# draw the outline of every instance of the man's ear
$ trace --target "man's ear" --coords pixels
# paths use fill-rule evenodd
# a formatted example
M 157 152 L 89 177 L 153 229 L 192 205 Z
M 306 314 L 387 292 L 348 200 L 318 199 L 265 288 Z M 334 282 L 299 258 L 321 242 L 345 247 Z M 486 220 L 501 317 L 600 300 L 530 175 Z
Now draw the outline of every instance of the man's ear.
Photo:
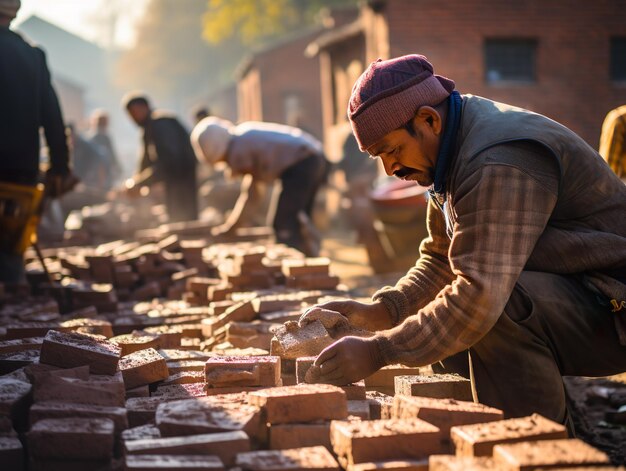
M 414 124 L 417 125 L 425 126 L 430 129 L 431 132 L 436 135 L 440 135 L 443 129 L 443 124 L 441 115 L 433 108 L 429 106 L 421 106 L 418 110 L 416 115 L 414 119 Z

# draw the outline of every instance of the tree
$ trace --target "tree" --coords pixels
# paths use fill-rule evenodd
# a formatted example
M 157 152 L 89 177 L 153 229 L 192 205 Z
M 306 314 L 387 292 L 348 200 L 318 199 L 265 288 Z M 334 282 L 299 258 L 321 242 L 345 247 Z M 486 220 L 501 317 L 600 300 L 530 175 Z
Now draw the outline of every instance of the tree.
M 319 19 L 320 9 L 349 4 L 356 4 L 358 0 L 208 0 L 208 8 L 203 17 L 203 36 L 209 43 L 216 44 L 222 43 L 228 39 L 236 39 L 246 45 L 252 45 L 261 41 L 271 39 L 283 34 L 314 23 Z

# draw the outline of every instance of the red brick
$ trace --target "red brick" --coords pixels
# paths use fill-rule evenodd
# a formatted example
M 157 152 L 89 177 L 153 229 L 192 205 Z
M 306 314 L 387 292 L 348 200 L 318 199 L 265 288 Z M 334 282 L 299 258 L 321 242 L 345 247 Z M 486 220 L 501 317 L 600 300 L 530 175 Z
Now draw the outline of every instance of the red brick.
M 120 348 L 108 341 L 82 334 L 72 333 L 63 333 L 50 330 L 45 336 L 40 355 L 40 362 L 68 368 L 85 365 L 89 365 L 91 373 L 112 375 L 116 373 L 120 354 Z
M 274 356 L 224 356 L 220 357 L 214 357 L 207 360 L 205 368 L 207 388 L 220 387 L 243 386 L 266 386 L 270 387 L 279 385 L 281 380 L 280 359 Z
M 275 333 L 275 337 L 272 341 L 271 350 L 271 354 L 275 355 L 288 359 L 296 359 L 300 357 L 318 355 L 325 348 L 334 342 L 323 325 L 318 320 L 310 323 L 303 327 L 299 327 L 298 323 L 294 321 L 288 321 L 280 328 Z
M 196 471 L 223 471 L 225 468 L 221 460 L 215 456 L 189 455 L 129 455 L 125 457 L 125 471 L 146 471 L 183 470 L 188 469 Z
M 319 257 L 317 258 L 309 258 L 302 260 L 294 260 L 286 259 L 282 261 L 282 269 L 285 277 L 305 275 L 328 275 L 329 273 L 330 260 L 325 257 Z
M 153 397 L 159 397 L 163 399 L 174 400 L 196 397 L 202 397 L 207 395 L 206 390 L 206 384 L 204 382 L 192 383 L 186 383 L 166 385 L 159 385 L 152 394 Z
M 387 395 L 394 395 L 395 391 L 395 377 L 397 376 L 414 375 L 421 374 L 422 369 L 415 367 L 410 367 L 402 365 L 387 365 L 368 377 L 364 379 L 366 388 L 371 389 L 375 389 Z
M 250 450 L 250 442 L 248 437 L 244 432 L 236 431 L 234 432 L 216 433 L 177 437 L 133 440 L 124 442 L 125 454 L 130 455 L 154 455 L 165 454 L 186 455 L 190 454 L 213 455 L 217 456 L 228 466 L 234 465 L 236 455 Z
M 262 407 L 266 414 L 267 421 L 271 424 L 302 422 L 318 420 L 343 419 L 347 417 L 347 402 L 345 394 L 340 388 L 333 386 L 321 385 L 308 385 L 288 386 L 259 390 L 248 395 L 248 402 L 252 405 Z
M 236 465 L 243 471 L 279 471 L 283 470 L 287 471 L 314 470 L 335 470 L 339 471 L 339 466 L 336 461 L 327 449 L 322 446 L 299 448 L 284 450 L 266 450 L 242 453 L 237 455 Z
M 532 416 L 471 425 L 456 426 L 451 429 L 451 438 L 455 446 L 457 456 L 491 456 L 495 445 L 517 443 L 516 442 L 568 438 L 567 429 L 562 425 L 545 418 L 537 414 L 533 414 Z
M 160 341 L 158 335 L 141 335 L 141 333 L 134 333 L 130 334 L 119 335 L 109 339 L 112 343 L 118 346 L 121 350 L 121 355 L 125 356 L 137 351 L 149 348 L 158 349 L 160 348 Z
M 347 467 L 347 471 L 429 471 L 429 465 L 428 460 L 396 460 L 392 461 L 374 462 L 355 464 Z
M 393 419 L 389 420 L 380 420 L 356 422 L 335 421 L 331 422 L 331 444 L 343 467 L 357 463 L 372 462 L 394 459 L 424 458 L 431 454 L 441 452 L 440 433 L 438 428 L 419 419 L 410 419 L 400 420 Z
M 395 380 L 395 394 L 400 395 L 417 396 L 437 398 L 450 398 L 465 401 L 472 401 L 471 381 L 458 375 L 446 374 L 442 375 L 436 374 L 431 375 L 396 376 Z
M 493 457 L 498 467 L 504 471 L 528 471 L 540 468 L 575 467 L 610 464 L 608 456 L 604 453 L 578 439 L 563 439 L 559 440 L 551 440 L 524 442 L 514 444 L 496 445 L 493 450 Z
M 167 368 L 170 375 L 171 375 L 187 371 L 204 371 L 206 361 L 200 360 L 181 360 L 179 361 L 166 361 Z
M 214 355 L 206 352 L 189 350 L 171 349 L 158 349 L 159 354 L 163 356 L 167 361 L 177 361 L 188 360 L 205 361 Z
M 34 457 L 43 458 L 89 460 L 110 459 L 112 455 L 114 438 L 114 424 L 110 419 L 94 418 L 60 418 L 42 420 L 34 424 L 28 434 L 29 453 Z
M 3 469 L 20 471 L 24 469 L 24 454 L 22 445 L 20 441 L 17 437 L 4 436 L 0 436 L 0 463 L 2 463 Z
M 429 471 L 485 471 L 494 470 L 500 470 L 492 458 L 486 457 L 459 457 L 451 455 L 431 455 L 428 463 L 429 467 Z
M 0 341 L 0 354 L 17 352 L 27 350 L 40 350 L 43 342 L 43 337 L 31 337 L 29 338 L 25 338 L 10 340 L 6 340 Z
M 415 396 L 396 396 L 393 400 L 393 404 L 391 412 L 392 417 L 400 419 L 409 418 L 419 418 L 433 424 L 441 430 L 443 439 L 449 439 L 451 426 L 466 425 L 503 420 L 503 414 L 501 410 L 493 408 L 480 404 L 452 399 L 438 399 Z
M 126 389 L 132 389 L 141 386 L 157 382 L 168 378 L 169 374 L 167 365 L 165 359 L 155 350 L 149 347 L 148 349 L 137 351 L 121 358 L 119 366 L 123 376 Z
M 370 418 L 374 420 L 377 419 L 388 419 L 392 418 L 392 409 L 394 397 L 375 391 L 366 391 L 366 397 L 370 405 Z
M 89 380 L 85 381 L 79 379 L 50 376 L 41 381 L 41 385 L 35 388 L 34 395 L 35 402 L 50 401 L 60 401 L 116 407 L 124 405 L 125 397 L 124 384 L 120 373 L 119 377 L 113 375 L 114 381 L 103 381 L 102 378 L 92 376 Z
M 84 318 L 78 318 L 62 322 L 60 327 L 69 328 L 80 333 L 84 333 L 94 335 L 100 335 L 109 338 L 113 336 L 112 324 L 108 321 L 100 319 Z
M 269 449 L 286 449 L 306 447 L 321 445 L 332 451 L 330 440 L 330 422 L 321 421 L 313 423 L 279 424 L 272 425 L 269 430 Z
M 265 426 L 261 419 L 260 408 L 246 404 L 246 398 L 244 394 L 223 395 L 173 401 L 164 403 L 158 406 L 155 418 L 155 422 L 163 437 L 192 435 L 196 434 L 235 431 L 242 430 L 253 439 L 262 436 L 266 433 L 260 429 Z
M 109 419 L 114 423 L 115 433 L 119 433 L 128 428 L 128 423 L 126 409 L 122 407 L 102 406 L 80 404 L 56 401 L 34 403 L 30 409 L 30 424 L 46 419 L 56 419 L 69 417 L 86 418 L 102 418 Z

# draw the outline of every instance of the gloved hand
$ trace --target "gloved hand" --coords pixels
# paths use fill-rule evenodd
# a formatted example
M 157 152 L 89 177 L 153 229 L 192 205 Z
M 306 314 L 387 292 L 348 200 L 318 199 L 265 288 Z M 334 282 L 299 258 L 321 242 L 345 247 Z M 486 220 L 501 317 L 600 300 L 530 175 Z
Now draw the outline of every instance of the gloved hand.
M 314 366 L 319 368 L 319 377 L 315 379 L 320 382 L 337 385 L 346 385 L 360 380 L 374 373 L 385 365 L 377 343 L 371 338 L 365 338 L 348 336 L 340 339 L 323 350 L 315 360 Z
M 379 301 L 372 303 L 364 303 L 353 300 L 342 300 L 340 301 L 332 301 L 318 305 L 306 311 L 299 320 L 299 324 L 303 326 L 310 322 L 319 318 L 320 312 L 318 308 L 329 311 L 335 311 L 346 317 L 350 324 L 357 328 L 372 331 L 386 330 L 393 327 L 389 313 L 383 303 Z
M 46 196 L 53 198 L 58 198 L 72 190 L 80 181 L 71 171 L 65 174 L 58 174 L 48 171 L 45 176 L 45 183 L 44 181 Z

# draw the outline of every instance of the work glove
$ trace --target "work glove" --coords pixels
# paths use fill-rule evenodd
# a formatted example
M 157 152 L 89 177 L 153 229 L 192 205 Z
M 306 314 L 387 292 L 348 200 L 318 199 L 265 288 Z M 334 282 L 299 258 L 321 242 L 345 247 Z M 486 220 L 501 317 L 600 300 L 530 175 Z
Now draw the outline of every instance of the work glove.
M 377 343 L 373 338 L 365 338 L 348 336 L 340 339 L 323 350 L 315 360 L 313 367 L 317 369 L 316 382 L 338 385 L 345 385 L 356 382 L 374 373 L 385 365 Z

